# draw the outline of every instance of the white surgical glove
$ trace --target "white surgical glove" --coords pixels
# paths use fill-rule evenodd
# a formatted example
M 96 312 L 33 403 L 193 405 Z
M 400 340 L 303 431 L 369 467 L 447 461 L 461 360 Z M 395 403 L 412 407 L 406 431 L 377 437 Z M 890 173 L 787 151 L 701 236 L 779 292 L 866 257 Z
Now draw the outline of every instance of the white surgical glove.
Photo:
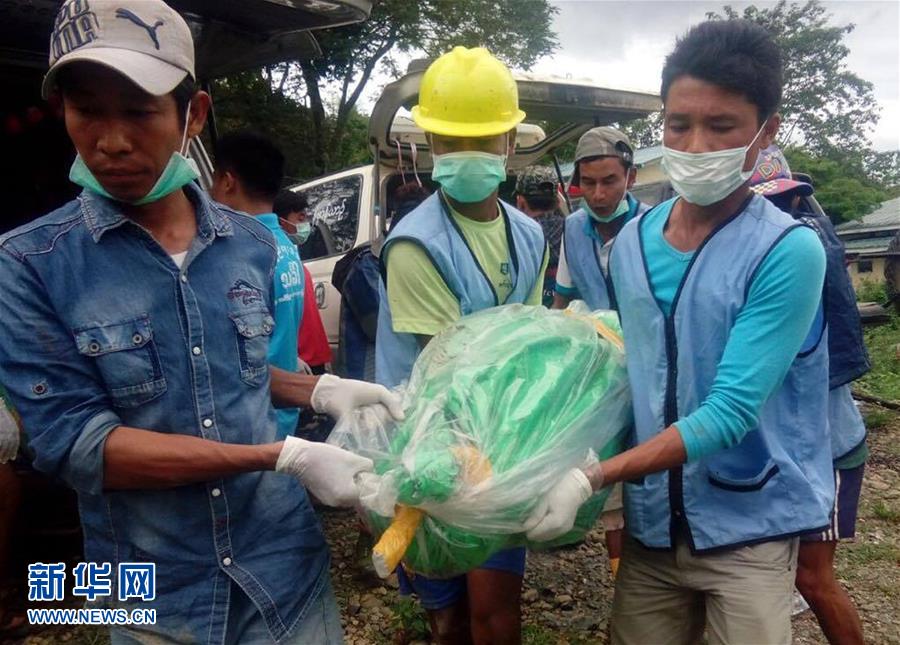
M 533 541 L 549 541 L 565 534 L 573 528 L 577 513 L 580 507 L 594 493 L 591 484 L 584 472 L 578 468 L 573 468 L 543 497 L 525 523 L 526 538 Z
M 11 411 L 7 406 L 4 400 L 0 397 L 0 465 L 12 460 L 17 456 L 19 445 L 19 427 Z
M 343 379 L 327 374 L 320 377 L 312 393 L 311 400 L 311 406 L 316 413 L 326 413 L 335 419 L 339 419 L 344 415 L 366 405 L 380 404 L 384 407 L 390 416 L 397 420 L 402 420 L 404 416 L 400 397 L 383 386 L 362 381 L 347 379 Z
M 328 506 L 349 507 L 358 504 L 359 492 L 356 477 L 361 473 L 373 471 L 373 461 L 326 443 L 312 442 L 290 436 L 285 439 L 283 447 L 276 464 L 276 471 L 293 475 L 319 500 Z

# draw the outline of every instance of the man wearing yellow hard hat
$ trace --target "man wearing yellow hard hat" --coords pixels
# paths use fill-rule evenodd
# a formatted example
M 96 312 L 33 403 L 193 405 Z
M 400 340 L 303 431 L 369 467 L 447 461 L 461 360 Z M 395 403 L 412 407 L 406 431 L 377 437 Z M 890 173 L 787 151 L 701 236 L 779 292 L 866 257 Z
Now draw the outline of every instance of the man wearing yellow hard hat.
M 548 256 L 542 228 L 528 216 L 498 199 L 498 185 L 506 179 L 506 161 L 515 148 L 515 128 L 526 116 L 518 107 L 517 86 L 508 68 L 485 49 L 457 47 L 436 60 L 423 74 L 418 103 L 412 110 L 413 121 L 427 133 L 434 162 L 432 177 L 442 187 L 408 215 L 389 235 L 380 254 L 384 267 L 376 346 L 376 381 L 391 388 L 407 380 L 420 349 L 436 334 L 461 317 L 497 305 L 515 303 L 541 305 L 543 278 Z M 416 593 L 428 613 L 437 642 L 495 642 L 514 643 L 520 640 L 520 593 L 525 562 L 525 549 L 514 549 L 496 554 L 479 568 L 452 580 L 433 580 L 399 570 L 402 590 Z

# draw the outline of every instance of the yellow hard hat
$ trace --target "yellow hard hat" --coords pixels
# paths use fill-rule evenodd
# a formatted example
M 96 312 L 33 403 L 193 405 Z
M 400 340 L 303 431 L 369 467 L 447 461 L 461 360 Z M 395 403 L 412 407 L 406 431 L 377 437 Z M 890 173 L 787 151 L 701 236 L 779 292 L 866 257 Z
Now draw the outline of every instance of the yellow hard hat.
M 419 103 L 412 108 L 412 118 L 417 125 L 427 132 L 454 137 L 488 137 L 508 132 L 525 118 L 525 113 L 519 109 L 517 86 L 508 68 L 483 47 L 468 49 L 460 45 L 433 62 L 424 73 L 419 92 Z

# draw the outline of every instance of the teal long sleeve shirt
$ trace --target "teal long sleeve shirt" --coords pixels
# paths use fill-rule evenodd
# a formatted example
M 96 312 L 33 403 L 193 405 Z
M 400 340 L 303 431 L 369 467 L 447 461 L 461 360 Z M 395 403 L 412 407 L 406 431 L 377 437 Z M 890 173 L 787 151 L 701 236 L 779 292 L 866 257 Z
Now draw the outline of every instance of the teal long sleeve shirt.
M 737 444 L 757 424 L 759 412 L 767 400 L 782 383 L 796 355 L 806 348 L 814 347 L 822 333 L 824 324 L 821 301 L 826 262 L 825 253 L 815 232 L 805 227 L 798 227 L 785 235 L 763 261 L 749 290 L 748 297 L 732 328 L 711 389 L 700 407 L 675 423 L 685 445 L 688 462 Z M 679 252 L 665 240 L 664 231 L 671 210 L 671 206 L 650 211 L 641 223 L 651 287 L 663 311 L 668 315 L 677 290 L 689 265 L 694 252 Z M 682 303 L 678 306 L 702 306 L 702 303 Z

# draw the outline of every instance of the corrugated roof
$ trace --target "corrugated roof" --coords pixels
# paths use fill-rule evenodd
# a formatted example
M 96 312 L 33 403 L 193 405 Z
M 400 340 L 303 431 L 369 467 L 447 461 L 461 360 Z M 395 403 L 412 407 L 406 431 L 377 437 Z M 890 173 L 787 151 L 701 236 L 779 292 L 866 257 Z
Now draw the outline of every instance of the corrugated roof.
M 845 250 L 852 253 L 879 253 L 887 251 L 891 238 L 887 236 L 881 237 L 874 237 L 850 240 L 844 240 Z
M 836 227 L 836 232 L 846 234 L 878 229 L 893 228 L 900 229 L 900 196 L 885 202 L 875 211 L 858 220 L 844 223 Z
M 637 149 L 634 154 L 634 163 L 638 166 L 657 160 L 662 157 L 662 146 L 660 145 Z

